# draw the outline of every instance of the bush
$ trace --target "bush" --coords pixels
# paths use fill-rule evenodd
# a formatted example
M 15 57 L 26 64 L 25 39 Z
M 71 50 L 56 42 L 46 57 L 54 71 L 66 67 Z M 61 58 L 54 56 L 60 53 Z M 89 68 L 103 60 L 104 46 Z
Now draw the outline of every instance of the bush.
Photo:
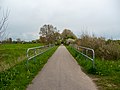
M 109 60 L 116 60 L 120 59 L 120 47 L 119 43 L 112 40 L 111 41 L 105 40 L 106 39 L 102 37 L 98 37 L 87 35 L 88 34 L 84 34 L 80 37 L 82 38 L 78 40 L 79 44 L 78 42 L 77 44 L 82 46 L 91 48 L 95 50 L 96 57 L 102 58 L 104 61 L 104 59 Z

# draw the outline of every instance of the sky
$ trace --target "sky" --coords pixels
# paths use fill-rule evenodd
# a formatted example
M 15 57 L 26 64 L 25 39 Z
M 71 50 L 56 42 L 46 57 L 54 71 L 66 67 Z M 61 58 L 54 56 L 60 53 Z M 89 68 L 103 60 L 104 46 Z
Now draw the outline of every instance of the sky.
M 99 37 L 101 36 L 106 38 L 119 39 L 120 39 L 120 0 L 0 0 L 0 5 L 4 11 L 7 9 L 11 10 L 10 11 L 8 23 L 8 27 L 6 33 L 8 33 L 8 37 L 12 37 L 14 40 L 18 38 L 21 38 L 21 40 L 25 40 L 27 41 L 34 40 L 39 38 L 39 34 L 40 28 L 41 27 L 45 24 L 51 24 L 56 27 L 61 32 L 66 28 L 71 30 L 72 32 L 78 36 L 79 36 L 84 32 L 88 32 L 89 34 L 93 34 Z

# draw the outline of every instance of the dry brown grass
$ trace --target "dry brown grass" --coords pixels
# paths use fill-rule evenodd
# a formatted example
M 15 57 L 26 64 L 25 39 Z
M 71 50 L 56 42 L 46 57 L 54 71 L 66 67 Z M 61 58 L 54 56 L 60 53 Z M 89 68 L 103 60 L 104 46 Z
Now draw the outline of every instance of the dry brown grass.
M 120 46 L 118 42 L 115 42 L 111 40 L 112 41 L 108 43 L 107 39 L 106 41 L 105 38 L 101 37 L 89 36 L 91 35 L 86 34 L 82 34 L 80 39 L 78 41 L 77 39 L 77 44 L 83 46 L 91 48 L 95 50 L 96 57 L 102 58 L 104 61 L 104 59 L 107 60 L 116 60 L 120 59 Z

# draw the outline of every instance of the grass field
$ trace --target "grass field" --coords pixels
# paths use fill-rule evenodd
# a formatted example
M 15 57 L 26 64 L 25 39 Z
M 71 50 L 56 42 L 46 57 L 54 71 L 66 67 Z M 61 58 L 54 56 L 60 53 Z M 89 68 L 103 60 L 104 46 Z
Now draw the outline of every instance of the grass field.
M 120 60 L 116 61 L 117 60 L 109 60 L 111 61 L 105 60 L 95 59 L 95 69 L 92 68 L 92 62 L 90 60 L 86 60 L 86 58 L 82 56 L 77 52 L 76 51 L 76 50 L 70 47 L 67 47 L 67 48 L 69 51 L 74 57 L 77 61 L 80 66 L 82 66 L 83 71 L 88 74 L 93 78 L 93 81 L 95 81 L 99 89 L 100 90 L 120 90 Z
M 25 90 L 27 86 L 37 74 L 43 67 L 49 58 L 54 53 L 57 48 L 57 46 L 54 47 L 50 49 L 46 52 L 36 57 L 36 61 L 34 63 L 34 60 L 30 60 L 28 64 L 25 62 L 27 62 L 26 59 L 25 59 L 18 63 L 14 63 L 14 66 L 13 66 L 6 70 L 0 72 L 0 89 L 3 90 Z M 14 52 L 12 51 L 12 53 L 9 53 L 8 54 L 12 55 L 13 52 L 14 53 L 18 52 L 18 57 L 16 54 L 16 58 L 17 58 L 21 55 L 23 55 L 25 58 L 26 54 L 26 49 L 30 47 L 39 46 L 39 44 L 33 44 L 29 45 L 28 44 L 24 45 L 20 45 L 18 46 L 14 45 L 13 46 L 11 45 L 7 45 L 12 48 L 11 49 L 7 47 L 7 46 L 2 49 L 6 50 L 4 49 L 7 48 L 11 51 L 13 48 Z M 10 60 L 13 60 L 12 57 L 11 58 L 9 61 L 10 63 Z M 14 50 L 19 50 L 20 52 L 16 51 Z M 20 54 L 21 51 L 22 54 Z
M 31 47 L 34 47 L 42 45 L 43 44 L 0 44 L 0 71 L 3 71 L 9 68 L 22 61 L 26 59 L 26 50 Z

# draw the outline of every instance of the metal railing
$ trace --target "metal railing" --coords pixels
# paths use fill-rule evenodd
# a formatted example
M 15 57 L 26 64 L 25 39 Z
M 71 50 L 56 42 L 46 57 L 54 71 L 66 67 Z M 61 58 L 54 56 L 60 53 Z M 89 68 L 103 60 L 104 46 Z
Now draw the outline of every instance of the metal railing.
M 26 54 L 27 52 L 27 63 L 28 65 L 28 61 L 32 59 L 41 54 L 42 54 L 50 49 L 54 46 L 53 44 L 49 44 L 49 45 L 42 46 L 30 48 L 28 48 Z M 33 52 L 31 56 L 29 52 L 32 50 Z M 43 51 L 43 49 L 44 49 L 44 50 Z M 35 62 L 35 59 L 34 60 Z
M 81 46 L 73 46 L 72 44 L 72 47 L 74 47 L 78 53 L 79 53 L 93 62 L 92 63 L 93 68 L 95 68 L 95 53 L 94 49 L 89 48 Z M 92 57 L 88 56 L 88 51 L 91 51 L 92 52 L 92 56 L 90 56 Z M 81 50 L 80 51 L 80 49 L 81 49 Z

